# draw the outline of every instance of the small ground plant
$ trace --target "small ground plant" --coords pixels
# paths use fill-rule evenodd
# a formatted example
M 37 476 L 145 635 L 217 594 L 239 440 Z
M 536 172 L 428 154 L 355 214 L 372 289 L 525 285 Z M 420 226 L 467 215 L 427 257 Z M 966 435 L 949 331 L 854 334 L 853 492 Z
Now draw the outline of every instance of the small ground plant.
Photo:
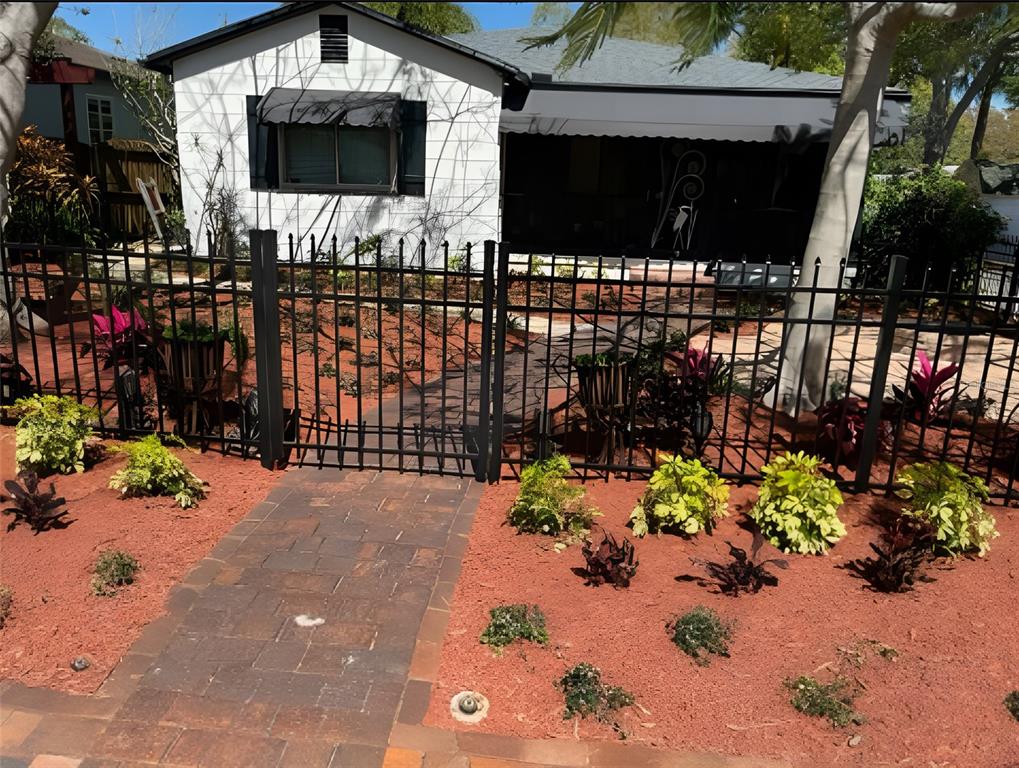
M 644 494 L 631 514 L 630 518 L 635 536 L 642 537 L 651 532 L 674 529 L 690 536 L 704 530 L 710 532 L 717 520 L 727 515 L 729 489 L 727 484 L 712 470 L 696 459 L 687 460 L 676 456 L 663 464 L 653 473 Z
M 1007 710 L 1016 721 L 1019 721 L 1019 690 L 1014 690 L 1006 695 L 1003 702 Z M 0 626 L 2 626 L 2 622 L 0 622 Z
M 135 575 L 139 567 L 137 560 L 128 553 L 117 550 L 105 550 L 99 556 L 94 567 L 91 587 L 93 594 L 100 596 L 114 596 L 120 587 L 133 583 Z
M 924 575 L 923 570 L 933 554 L 934 530 L 926 521 L 901 515 L 893 527 L 884 535 L 882 545 L 870 543 L 875 557 L 859 558 L 847 564 L 847 568 L 868 582 L 871 587 L 879 592 L 894 593 L 909 591 L 918 582 L 935 580 Z
M 602 682 L 600 669 L 583 661 L 572 668 L 557 682 L 557 686 L 563 691 L 565 700 L 564 719 L 569 719 L 577 715 L 583 718 L 593 716 L 601 721 L 608 721 L 611 713 L 634 703 L 634 696 L 620 687 L 607 685 Z
M 182 462 L 162 444 L 158 435 L 153 434 L 113 449 L 128 454 L 128 463 L 126 467 L 114 474 L 108 486 L 120 491 L 125 496 L 172 496 L 181 508 L 194 507 L 204 496 L 203 483 Z M 183 441 L 176 439 L 177 444 L 184 446 Z
M 732 628 L 712 610 L 703 606 L 698 606 L 667 623 L 666 629 L 673 643 L 685 653 L 690 656 L 701 666 L 707 666 L 710 662 L 707 654 L 713 654 L 725 657 L 729 657 L 728 642 L 732 637 Z
M 480 637 L 480 642 L 498 649 L 503 648 L 517 640 L 524 640 L 543 645 L 547 644 L 549 638 L 547 633 L 545 616 L 538 605 L 512 604 L 490 609 L 490 622 Z
M 621 544 L 609 532 L 605 531 L 601 542 L 596 544 L 590 539 L 585 541 L 582 550 L 586 563 L 586 568 L 573 569 L 580 575 L 584 576 L 588 585 L 595 586 L 610 584 L 617 588 L 626 588 L 635 574 L 639 563 L 636 559 L 633 544 L 625 537 Z
M 822 459 L 799 452 L 778 456 L 761 469 L 764 478 L 757 501 L 748 514 L 758 525 L 762 533 L 769 542 L 784 552 L 807 554 L 822 553 L 844 536 L 846 529 L 837 514 L 843 498 L 834 481 L 822 475 L 820 469 Z
M 909 502 L 902 513 L 930 524 L 935 530 L 934 551 L 952 556 L 974 551 L 981 556 L 989 549 L 991 540 L 999 535 L 994 517 L 985 510 L 983 504 L 989 499 L 987 486 L 982 481 L 945 462 L 915 463 L 898 472 L 897 479 L 903 486 L 897 493 Z
M 835 727 L 844 727 L 855 721 L 859 721 L 860 717 L 852 707 L 856 692 L 846 679 L 839 677 L 829 683 L 822 683 L 809 676 L 801 676 L 795 679 L 787 680 L 785 684 L 793 693 L 791 704 L 796 710 L 810 716 L 827 718 Z
M 0 629 L 3 628 L 9 616 L 13 602 L 13 594 L 11 588 L 6 585 L 0 585 Z
M 564 478 L 570 470 L 569 459 L 559 454 L 535 463 L 522 470 L 518 495 L 508 513 L 508 522 L 522 533 L 540 533 L 553 536 L 565 535 L 580 536 L 589 531 L 595 512 L 583 502 L 584 489 L 572 485 Z
M 731 559 L 723 563 L 693 559 L 693 563 L 701 566 L 708 572 L 709 580 L 698 577 L 678 577 L 678 580 L 693 580 L 702 585 L 713 584 L 720 593 L 736 597 L 743 593 L 756 593 L 766 586 L 777 586 L 778 578 L 766 569 L 770 565 L 783 569 L 788 568 L 788 561 L 778 558 L 757 560 L 759 550 L 763 543 L 763 537 L 756 533 L 749 556 L 746 551 L 727 542 Z
M 72 472 L 83 472 L 85 468 L 85 442 L 92 434 L 92 424 L 97 415 L 96 410 L 80 404 L 69 397 L 49 395 L 37 395 L 15 401 L 15 411 L 20 417 L 16 427 L 16 459 L 19 469 L 26 469 L 42 473 L 57 472 L 65 474 Z
M 15 518 L 8 525 L 8 530 L 12 530 L 21 522 L 27 523 L 36 534 L 51 528 L 62 528 L 67 526 L 68 522 L 62 519 L 69 513 L 64 507 L 65 499 L 57 496 L 54 484 L 50 483 L 49 491 L 39 491 L 39 477 L 35 472 L 24 470 L 17 475 L 21 483 L 11 480 L 4 482 L 6 494 L 0 493 L 0 502 L 11 502 L 11 506 L 1 510 L 6 515 L 11 515 Z

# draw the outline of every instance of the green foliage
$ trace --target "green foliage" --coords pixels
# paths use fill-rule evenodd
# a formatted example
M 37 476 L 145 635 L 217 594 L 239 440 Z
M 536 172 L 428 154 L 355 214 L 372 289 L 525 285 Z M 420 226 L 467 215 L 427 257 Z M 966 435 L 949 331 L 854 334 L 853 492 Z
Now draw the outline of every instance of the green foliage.
M 571 471 L 568 458 L 557 454 L 545 460 L 532 463 L 521 472 L 519 494 L 508 512 L 508 522 L 522 533 L 539 533 L 554 536 L 564 535 L 581 536 L 590 526 L 595 513 L 583 503 L 584 489 L 571 485 L 564 477 Z
M 16 400 L 14 410 L 20 417 L 16 427 L 16 459 L 19 469 L 27 469 L 45 474 L 51 472 L 67 473 L 84 471 L 85 442 L 92 434 L 92 424 L 98 414 L 95 409 L 80 404 L 70 397 L 50 395 L 37 395 Z
M 956 267 L 954 289 L 968 288 L 977 260 L 988 246 L 996 241 L 1004 223 L 1002 217 L 981 202 L 978 195 L 967 187 L 965 183 L 946 174 L 937 166 L 922 173 L 881 179 L 870 177 L 865 188 L 862 237 L 865 261 L 876 265 L 890 253 L 907 256 L 906 285 L 911 288 L 923 287 L 925 274 L 927 291 L 941 291 L 948 287 L 952 265 Z
M 834 481 L 823 476 L 819 470 L 823 459 L 800 452 L 795 454 L 787 453 L 774 459 L 761 470 L 764 477 L 757 502 L 748 514 L 758 525 L 769 542 L 784 552 L 815 554 L 823 552 L 845 535 L 846 529 L 836 514 L 843 498 Z
M 708 654 L 714 654 L 725 657 L 729 657 L 728 642 L 732 637 L 732 626 L 724 622 L 712 609 L 702 606 L 698 606 L 666 624 L 666 629 L 673 643 L 685 653 L 690 656 L 701 666 L 707 666 L 709 662 Z
M 162 337 L 167 340 L 203 343 L 210 343 L 220 339 L 226 340 L 230 345 L 238 365 L 243 365 L 249 357 L 249 342 L 245 331 L 231 323 L 220 324 L 214 329 L 211 324 L 203 321 L 193 322 L 189 319 L 183 319 L 177 322 L 176 327 L 171 325 L 164 328 Z
M 742 27 L 733 49 L 734 58 L 765 63 L 773 68 L 781 67 L 839 75 L 844 72 L 847 29 L 847 20 L 844 8 L 838 3 L 814 2 L 795 3 L 781 2 L 748 3 L 742 17 Z
M 172 496 L 181 508 L 188 508 L 196 505 L 205 495 L 202 481 L 186 468 L 183 462 L 163 445 L 158 435 L 152 434 L 111 450 L 128 454 L 128 463 L 126 467 L 114 474 L 108 486 L 119 491 L 125 496 Z M 176 441 L 183 446 L 183 441 Z
M 106 550 L 101 552 L 94 566 L 91 587 L 93 595 L 109 597 L 115 595 L 119 587 L 131 584 L 139 567 L 137 560 L 128 553 L 117 550 Z
M 631 360 L 631 356 L 626 353 L 618 353 L 612 350 L 604 352 L 600 352 L 592 354 L 584 354 L 578 355 L 573 358 L 573 365 L 577 368 L 600 367 L 606 367 L 625 364 Z
M 605 685 L 601 680 L 600 669 L 583 661 L 567 671 L 563 677 L 557 681 L 557 687 L 563 691 L 565 699 L 564 719 L 569 719 L 576 715 L 586 718 L 593 715 L 599 720 L 606 721 L 611 712 L 633 704 L 634 700 L 633 696 L 621 687 Z
M 687 460 L 677 456 L 662 464 L 653 474 L 643 495 L 631 514 L 630 518 L 635 536 L 642 537 L 650 532 L 677 528 L 685 534 L 692 535 L 704 530 L 710 532 L 716 520 L 727 515 L 729 487 L 716 473 L 696 459 Z
M 538 605 L 513 604 L 500 606 L 490 609 L 490 622 L 480 637 L 480 642 L 500 649 L 518 640 L 524 640 L 543 645 L 547 644 L 549 639 L 545 617 Z
M 478 23 L 470 13 L 457 3 L 453 2 L 363 2 L 364 6 L 394 18 L 438 35 L 445 35 L 477 31 Z
M 793 680 L 787 680 L 784 685 L 795 693 L 790 702 L 797 711 L 815 717 L 826 717 L 834 726 L 844 727 L 854 721 L 860 721 L 860 716 L 851 708 L 856 694 L 846 680 L 840 677 L 830 683 L 824 684 L 809 676 L 801 676 Z
M 902 469 L 896 479 L 904 487 L 896 493 L 909 502 L 903 513 L 924 521 L 935 529 L 935 551 L 954 556 L 974 550 L 981 556 L 989 549 L 991 540 L 998 536 L 994 517 L 984 509 L 983 504 L 989 499 L 987 486 L 982 481 L 945 462 L 915 463 Z
M 9 616 L 13 602 L 13 593 L 10 587 L 6 585 L 0 585 L 0 629 L 3 628 Z
M 1016 721 L 1019 721 L 1019 690 L 1013 690 L 1005 696 L 1003 703 L 1008 711 Z M 2 626 L 2 619 L 0 619 L 0 626 Z

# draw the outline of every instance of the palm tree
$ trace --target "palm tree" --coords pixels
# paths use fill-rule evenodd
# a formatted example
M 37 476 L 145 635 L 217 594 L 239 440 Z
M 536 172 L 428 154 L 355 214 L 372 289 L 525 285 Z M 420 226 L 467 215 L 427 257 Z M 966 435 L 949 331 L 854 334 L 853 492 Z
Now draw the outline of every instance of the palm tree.
M 845 73 L 799 284 L 831 289 L 839 286 L 842 261 L 847 258 L 859 211 L 875 129 L 896 43 L 902 31 L 915 21 L 955 21 L 995 7 L 992 3 L 880 2 L 846 2 L 848 33 Z M 768 396 L 770 403 L 795 416 L 802 409 L 812 410 L 824 403 L 823 383 L 828 333 L 807 320 L 824 321 L 834 318 L 835 293 L 816 295 L 812 301 L 808 291 L 795 294 L 788 315 L 794 322 L 788 326 L 783 342 L 785 360 L 779 380 Z M 661 23 L 667 25 L 682 47 L 678 66 L 709 53 L 736 31 L 748 4 L 739 2 L 681 3 L 661 4 Z M 584 2 L 567 22 L 554 33 L 527 41 L 533 46 L 548 45 L 564 39 L 567 44 L 559 67 L 566 68 L 589 60 L 634 3 Z

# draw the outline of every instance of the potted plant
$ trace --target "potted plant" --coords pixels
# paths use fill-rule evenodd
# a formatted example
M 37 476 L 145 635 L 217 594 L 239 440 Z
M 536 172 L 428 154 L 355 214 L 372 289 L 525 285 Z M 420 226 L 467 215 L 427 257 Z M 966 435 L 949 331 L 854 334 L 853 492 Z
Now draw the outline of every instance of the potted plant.
M 628 426 L 633 396 L 632 377 L 633 357 L 626 353 L 610 351 L 576 356 L 573 360 L 578 382 L 577 397 L 590 422 L 605 433 L 605 443 L 601 459 L 614 461 L 616 450 L 622 447 L 622 432 Z

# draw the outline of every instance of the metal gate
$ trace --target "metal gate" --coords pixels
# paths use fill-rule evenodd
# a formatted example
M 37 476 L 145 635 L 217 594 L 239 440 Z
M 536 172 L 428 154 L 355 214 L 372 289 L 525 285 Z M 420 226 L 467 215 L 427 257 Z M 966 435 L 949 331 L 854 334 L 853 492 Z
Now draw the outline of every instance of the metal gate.
M 391 469 L 486 476 L 491 386 L 494 244 L 489 242 L 480 254 L 470 246 L 453 253 L 447 244 L 430 254 L 425 243 L 411 250 L 400 240 L 390 250 L 381 238 L 357 239 L 348 253 L 340 253 L 335 239 L 322 249 L 311 239 L 311 258 L 298 258 L 292 238 L 281 250 L 272 231 L 251 231 L 252 292 L 259 421 L 258 445 L 263 465 L 272 466 L 289 460 L 321 466 Z

